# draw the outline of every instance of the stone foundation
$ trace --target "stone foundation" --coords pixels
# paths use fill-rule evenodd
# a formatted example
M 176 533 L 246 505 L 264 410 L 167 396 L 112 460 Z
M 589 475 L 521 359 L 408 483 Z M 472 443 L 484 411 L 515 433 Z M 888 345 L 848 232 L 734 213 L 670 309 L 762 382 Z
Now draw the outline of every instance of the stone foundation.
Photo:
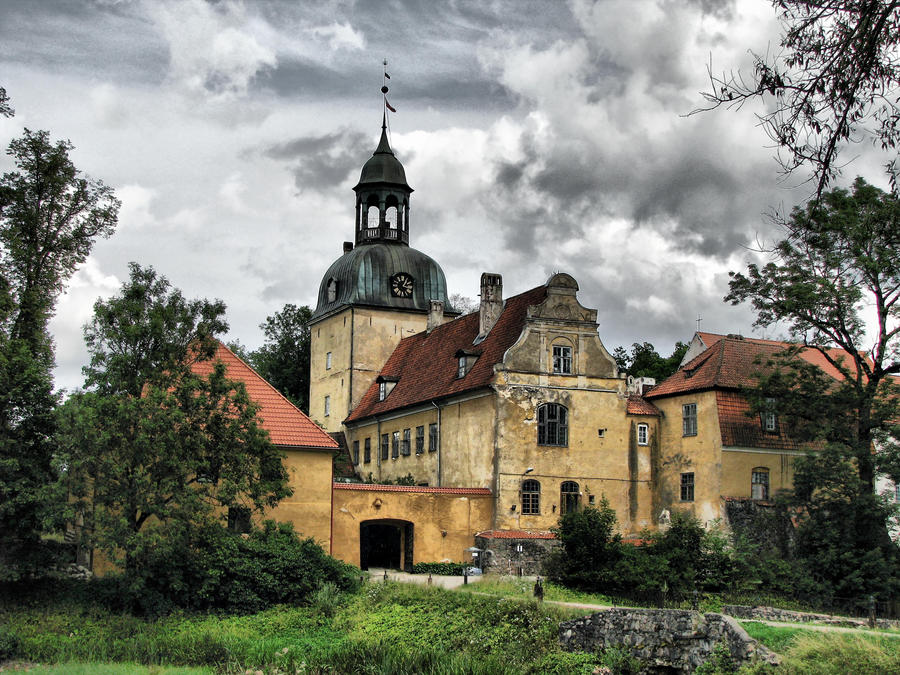
M 754 659 L 777 664 L 778 657 L 750 637 L 731 617 L 713 613 L 701 614 L 693 611 L 613 608 L 579 619 L 562 623 L 559 629 L 560 644 L 567 650 L 591 651 L 614 646 L 624 647 L 644 664 L 643 673 L 669 673 L 690 674 L 709 657 L 718 644 L 725 644 L 736 664 L 741 665 Z
M 537 575 L 544 574 L 543 564 L 552 548 L 558 545 L 559 541 L 552 537 L 530 538 L 502 538 L 481 533 L 475 536 L 475 546 L 485 551 L 482 566 L 485 573 L 509 575 Z

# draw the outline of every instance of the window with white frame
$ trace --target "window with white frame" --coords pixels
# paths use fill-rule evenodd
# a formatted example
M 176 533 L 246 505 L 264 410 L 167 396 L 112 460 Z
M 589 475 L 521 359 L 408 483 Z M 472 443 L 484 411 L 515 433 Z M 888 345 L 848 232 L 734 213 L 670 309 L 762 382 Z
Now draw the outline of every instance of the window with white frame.
M 387 389 L 386 382 L 382 381 L 383 382 L 379 382 L 378 389 L 378 400 L 382 402 L 385 398 L 387 393 Z
M 563 345 L 553 345 L 552 349 L 553 365 L 553 374 L 572 374 L 572 347 Z
M 775 398 L 766 398 L 766 409 L 761 414 L 761 423 L 764 431 L 772 433 L 777 432 L 778 428 L 777 423 L 777 418 L 775 410 Z
M 539 482 L 532 479 L 528 479 L 523 482 L 522 487 L 522 502 L 521 511 L 523 515 L 540 515 L 540 495 L 541 487 Z
M 325 365 L 326 370 L 331 369 L 332 367 L 332 352 L 327 352 L 326 354 Z
M 686 473 L 681 473 L 680 478 L 680 500 L 683 502 L 690 502 L 694 501 L 694 472 L 688 472 Z
M 467 357 L 464 355 L 458 356 L 458 367 L 457 378 L 463 378 L 466 374 Z
M 697 403 L 690 403 L 682 405 L 683 413 L 683 436 L 697 436 Z
M 649 431 L 649 425 L 640 422 L 637 426 L 636 434 L 637 432 L 637 444 L 643 446 L 648 445 Z
M 752 469 L 751 478 L 751 498 L 755 500 L 769 500 L 769 469 L 765 467 L 757 467 Z

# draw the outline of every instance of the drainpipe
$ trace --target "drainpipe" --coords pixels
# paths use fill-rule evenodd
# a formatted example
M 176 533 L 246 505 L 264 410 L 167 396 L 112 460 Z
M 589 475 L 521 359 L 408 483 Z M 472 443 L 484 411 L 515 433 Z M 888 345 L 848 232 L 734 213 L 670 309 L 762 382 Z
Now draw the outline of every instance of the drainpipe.
M 437 459 L 437 487 L 442 487 L 442 464 L 441 460 L 442 450 L 442 416 L 441 407 L 436 402 L 432 400 L 431 403 L 437 411 L 437 434 L 438 438 Z
M 354 340 L 355 322 L 354 309 L 351 305 L 350 309 L 351 313 L 350 351 L 349 358 L 350 361 L 348 371 L 349 376 L 348 389 L 348 400 L 347 415 L 349 415 L 352 410 L 353 404 L 352 400 L 353 392 L 354 351 Z
M 380 419 L 376 416 L 377 429 L 376 444 L 377 470 L 378 468 L 378 481 L 381 477 L 381 423 Z

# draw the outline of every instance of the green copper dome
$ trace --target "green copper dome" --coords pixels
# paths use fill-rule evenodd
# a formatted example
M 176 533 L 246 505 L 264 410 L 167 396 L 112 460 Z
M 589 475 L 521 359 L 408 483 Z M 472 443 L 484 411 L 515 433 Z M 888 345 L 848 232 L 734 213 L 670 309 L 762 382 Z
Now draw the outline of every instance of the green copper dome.
M 429 310 L 431 299 L 444 302 L 445 313 L 455 314 L 450 305 L 447 293 L 445 276 L 439 264 L 424 253 L 410 247 L 387 243 L 363 244 L 346 253 L 332 264 L 324 275 L 319 289 L 317 307 L 311 318 L 317 319 L 348 305 L 390 308 L 424 313 Z M 411 291 L 407 298 L 397 294 L 393 286 L 393 281 L 400 274 L 411 279 Z
M 361 187 L 374 184 L 389 184 L 406 187 L 410 191 L 405 174 L 404 168 L 391 149 L 387 137 L 386 128 L 383 127 L 380 141 L 373 155 L 364 165 L 361 172 L 359 183 L 353 189 L 358 191 Z

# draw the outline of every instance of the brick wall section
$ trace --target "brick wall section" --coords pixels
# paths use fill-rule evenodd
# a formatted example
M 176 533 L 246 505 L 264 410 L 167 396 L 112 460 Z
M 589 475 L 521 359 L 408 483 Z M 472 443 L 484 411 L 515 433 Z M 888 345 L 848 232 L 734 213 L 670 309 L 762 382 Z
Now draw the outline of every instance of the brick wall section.
M 719 643 L 725 643 L 737 664 L 758 660 L 776 664 L 779 657 L 752 639 L 731 617 L 713 613 L 702 614 L 685 610 L 663 610 L 614 608 L 560 624 L 559 639 L 563 649 L 588 651 L 615 646 L 624 647 L 644 664 L 642 673 L 664 672 L 669 673 L 690 674 L 707 659 Z

